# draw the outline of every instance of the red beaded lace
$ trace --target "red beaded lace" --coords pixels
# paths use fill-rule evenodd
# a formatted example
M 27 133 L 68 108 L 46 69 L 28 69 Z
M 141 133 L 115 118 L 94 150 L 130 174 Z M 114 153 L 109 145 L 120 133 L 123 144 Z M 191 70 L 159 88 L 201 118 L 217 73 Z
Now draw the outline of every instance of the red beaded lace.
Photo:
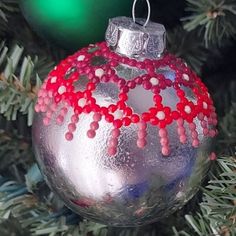
M 214 137 L 217 133 L 215 127 L 217 124 L 217 117 L 213 103 L 206 87 L 192 70 L 185 65 L 183 61 L 170 54 L 166 54 L 160 60 L 152 60 L 148 59 L 141 61 L 124 57 L 113 52 L 107 47 L 105 41 L 85 48 L 70 56 L 53 69 L 44 83 L 38 94 L 38 100 L 35 106 L 35 111 L 44 113 L 44 125 L 49 125 L 60 103 L 60 110 L 56 117 L 55 121 L 58 125 L 62 125 L 70 107 L 75 111 L 68 126 L 68 130 L 65 135 L 66 140 L 71 141 L 74 137 L 74 133 L 81 113 L 88 114 L 93 112 L 93 120 L 87 133 L 87 138 L 95 138 L 97 130 L 99 129 L 99 122 L 104 119 L 113 126 L 108 144 L 108 154 L 112 156 L 116 155 L 121 131 L 121 127 L 133 124 L 138 125 L 137 142 L 138 148 L 144 148 L 147 143 L 147 123 L 159 128 L 160 141 L 162 148 L 162 154 L 168 156 L 170 153 L 168 133 L 166 127 L 174 122 L 176 122 L 179 139 L 182 144 L 187 143 L 186 124 L 188 125 L 191 135 L 192 144 L 195 148 L 199 146 L 199 136 L 194 119 L 200 120 L 204 136 Z M 129 97 L 129 92 L 138 86 L 142 86 L 144 90 L 152 91 L 154 105 L 141 114 L 134 113 L 133 108 L 126 104 Z M 116 84 L 120 91 L 117 102 L 106 107 L 98 105 L 93 95 L 99 83 L 112 83 Z M 131 80 L 126 80 L 117 76 L 116 67 L 121 64 L 134 67 L 147 73 L 139 76 Z M 173 111 L 169 106 L 164 106 L 160 92 L 170 87 L 174 88 L 179 99 L 175 109 Z M 75 82 L 79 80 L 85 74 L 88 80 L 85 91 L 76 91 L 74 86 Z M 171 80 L 165 77 L 164 74 L 157 73 L 157 68 L 169 67 L 175 74 L 175 80 Z M 194 95 L 196 102 L 192 102 L 187 98 L 182 86 L 190 88 Z M 91 60 L 95 57 L 101 57 L 105 59 L 105 64 L 99 65 L 93 65 Z

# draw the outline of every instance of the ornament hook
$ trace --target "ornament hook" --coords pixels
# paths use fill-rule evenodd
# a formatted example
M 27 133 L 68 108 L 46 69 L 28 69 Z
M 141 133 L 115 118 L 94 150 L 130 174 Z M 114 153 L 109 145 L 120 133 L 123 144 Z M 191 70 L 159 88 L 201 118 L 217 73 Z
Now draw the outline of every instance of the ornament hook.
M 146 26 L 148 23 L 150 19 L 151 12 L 151 8 L 149 0 L 146 0 L 146 1 L 148 8 L 148 14 L 147 19 L 143 26 L 143 27 L 147 27 Z M 138 0 L 134 0 L 132 11 L 132 15 L 134 23 L 136 23 L 135 10 L 136 5 Z

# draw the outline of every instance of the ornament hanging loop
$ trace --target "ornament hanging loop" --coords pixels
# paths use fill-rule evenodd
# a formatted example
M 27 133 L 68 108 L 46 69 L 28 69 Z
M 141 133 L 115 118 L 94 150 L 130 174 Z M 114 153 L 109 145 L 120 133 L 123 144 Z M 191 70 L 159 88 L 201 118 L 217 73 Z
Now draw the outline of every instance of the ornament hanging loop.
M 146 0 L 146 1 L 148 8 L 148 14 L 146 22 L 144 23 L 143 27 L 146 27 L 150 19 L 151 12 L 151 8 L 149 0 Z M 134 0 L 134 1 L 132 9 L 132 15 L 134 23 L 136 23 L 135 8 L 138 0 Z

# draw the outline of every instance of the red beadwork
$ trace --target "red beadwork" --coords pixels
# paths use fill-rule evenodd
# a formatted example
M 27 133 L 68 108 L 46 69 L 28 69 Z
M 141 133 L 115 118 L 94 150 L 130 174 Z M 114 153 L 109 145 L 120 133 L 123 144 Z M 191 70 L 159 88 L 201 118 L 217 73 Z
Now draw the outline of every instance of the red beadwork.
M 143 149 L 147 144 L 147 124 L 155 126 L 159 128 L 160 141 L 162 148 L 162 155 L 170 155 L 169 141 L 166 127 L 175 121 L 177 125 L 177 131 L 181 143 L 186 143 L 188 138 L 192 139 L 192 145 L 197 148 L 200 144 L 199 135 L 196 128 L 195 119 L 200 121 L 202 132 L 205 136 L 213 137 L 218 134 L 215 128 L 217 124 L 217 117 L 214 106 L 207 89 L 195 73 L 190 70 L 181 60 L 174 57 L 173 55 L 167 54 L 158 60 L 145 59 L 144 61 L 139 61 L 121 56 L 111 51 L 107 46 L 105 41 L 81 50 L 63 61 L 51 71 L 44 83 L 38 94 L 38 100 L 35 106 L 35 111 L 45 113 L 43 120 L 44 125 L 50 125 L 54 118 L 58 125 L 62 125 L 67 115 L 70 107 L 74 112 L 70 119 L 72 121 L 68 125 L 68 131 L 64 137 L 69 141 L 73 139 L 73 133 L 76 129 L 76 125 L 79 121 L 80 114 L 93 114 L 91 123 L 87 135 L 90 138 L 94 138 L 99 127 L 99 123 L 102 118 L 114 127 L 111 133 L 111 138 L 108 144 L 108 154 L 112 156 L 116 154 L 120 132 L 120 128 L 129 126 L 133 124 L 138 125 L 137 146 Z M 153 107 L 147 108 L 145 112 L 138 114 L 133 114 L 133 108 L 127 105 L 129 97 L 129 91 L 136 88 L 137 85 L 153 94 Z M 96 90 L 99 83 L 113 83 L 119 88 L 118 102 L 103 107 L 99 106 L 93 94 Z M 128 81 L 118 76 L 115 68 L 121 64 L 144 70 L 144 74 L 132 79 Z M 175 109 L 163 105 L 161 92 L 168 87 L 172 87 L 175 91 L 179 99 Z M 75 84 L 82 77 L 88 78 L 85 91 L 76 91 Z M 160 73 L 161 68 L 168 67 L 175 72 L 175 80 L 171 81 L 165 75 Z M 106 63 L 99 66 L 93 66 L 92 60 L 95 56 L 104 57 Z M 195 104 L 188 98 L 182 86 L 188 87 L 192 92 L 195 98 Z M 186 128 L 187 124 L 190 130 L 189 135 L 186 134 Z M 87 52 L 94 47 L 98 50 Z

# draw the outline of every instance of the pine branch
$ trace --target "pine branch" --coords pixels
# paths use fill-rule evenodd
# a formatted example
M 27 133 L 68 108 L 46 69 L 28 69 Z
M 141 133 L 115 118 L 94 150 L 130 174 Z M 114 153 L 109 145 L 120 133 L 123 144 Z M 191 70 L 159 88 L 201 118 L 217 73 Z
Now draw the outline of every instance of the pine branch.
M 236 2 L 232 0 L 201 0 L 197 1 L 193 0 L 185 0 L 188 2 L 188 6 L 185 10 L 192 15 L 182 18 L 183 21 L 185 21 L 184 27 L 187 31 L 191 31 L 196 29 L 204 33 L 204 40 L 207 47 L 210 44 L 215 44 L 222 45 L 223 40 L 226 38 L 236 37 L 236 24 L 235 26 L 236 18 Z
M 232 145 L 236 146 L 236 102 L 233 102 L 231 108 L 227 113 L 223 119 L 220 125 L 222 136 L 223 134 L 225 138 L 222 139 L 222 143 L 223 141 L 225 145 L 228 144 L 226 145 L 232 146 Z
M 199 74 L 201 74 L 201 70 L 204 63 L 206 62 L 209 51 L 204 46 L 201 39 L 199 37 L 196 33 L 197 32 L 188 32 L 185 30 L 180 26 L 179 26 L 174 29 L 175 30 L 169 31 L 168 31 L 167 35 L 167 39 L 168 49 L 169 51 L 179 57 L 183 58 L 191 68 Z
M 208 184 L 203 190 L 204 195 L 203 200 L 201 204 L 201 211 L 194 215 L 186 215 L 186 219 L 197 235 L 202 236 L 208 235 L 217 236 L 232 236 L 236 235 L 236 192 L 235 188 L 236 182 L 236 177 L 235 173 L 236 169 L 236 157 L 223 157 L 218 159 L 217 164 L 216 173 L 211 172 L 210 175 L 211 179 Z M 189 235 L 188 233 L 183 231 L 178 233 L 175 228 L 175 235 Z
M 2 0 L 0 3 L 0 36 L 4 36 L 6 33 L 8 29 L 8 25 L 6 25 L 10 22 L 8 20 L 11 16 L 12 15 L 18 12 L 19 12 L 18 5 L 18 1 L 16 0 Z
M 16 0 L 1 0 L 0 5 L 0 18 L 2 18 L 6 23 L 8 20 L 9 14 L 12 13 L 18 12 L 19 8 L 18 10 L 17 4 L 18 6 L 18 1 Z
M 30 166 L 32 164 L 33 158 L 30 142 L 23 137 L 18 135 L 16 130 L 11 130 L 11 133 L 8 133 L 2 130 L 0 130 L 0 173 L 4 175 L 7 171 L 8 176 L 11 176 L 18 180 L 16 181 L 23 182 L 24 180 L 24 175 L 26 171 Z
M 36 71 L 37 64 L 41 63 L 40 68 L 47 63 L 43 71 L 49 71 L 53 64 L 52 62 L 48 64 L 46 60 L 40 62 L 36 56 L 33 60 L 30 56 L 24 56 L 23 53 L 24 49 L 18 45 L 14 45 L 8 53 L 9 49 L 2 43 L 0 46 L 0 67 L 2 68 L 0 76 L 0 113 L 4 115 L 8 120 L 16 120 L 19 112 L 23 114 L 23 115 L 27 115 L 28 125 L 31 126 L 33 117 L 34 109 L 34 103 L 36 98 L 37 92 L 41 85 L 41 81 L 38 74 L 44 72 Z

